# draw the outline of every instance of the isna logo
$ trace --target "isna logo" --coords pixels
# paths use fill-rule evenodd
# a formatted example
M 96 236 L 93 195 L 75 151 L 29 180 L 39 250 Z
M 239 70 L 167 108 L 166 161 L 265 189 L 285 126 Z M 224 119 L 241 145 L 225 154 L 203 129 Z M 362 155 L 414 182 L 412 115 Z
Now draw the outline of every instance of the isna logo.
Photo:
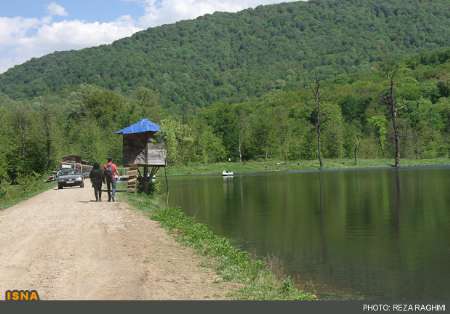
M 35 290 L 7 290 L 5 293 L 5 301 L 26 302 L 39 301 L 40 299 L 38 292 Z

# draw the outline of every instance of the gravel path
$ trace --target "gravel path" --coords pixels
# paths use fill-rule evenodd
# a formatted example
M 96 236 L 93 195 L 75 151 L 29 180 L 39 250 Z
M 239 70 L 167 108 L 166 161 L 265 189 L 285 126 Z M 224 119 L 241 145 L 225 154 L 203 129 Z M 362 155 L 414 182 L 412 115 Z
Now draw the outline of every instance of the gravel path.
M 126 203 L 92 202 L 93 194 L 87 181 L 85 189 L 69 188 L 62 190 L 50 190 L 8 209 L 0 211 L 0 294 L 9 289 L 35 289 L 39 292 L 41 299 L 64 300 L 108 300 L 113 299 L 126 300 L 149 299 L 223 299 L 234 288 L 232 284 L 222 282 L 212 270 L 201 266 L 202 258 L 194 254 L 192 250 L 179 244 L 161 228 L 157 222 L 152 221 L 136 210 L 130 209 Z

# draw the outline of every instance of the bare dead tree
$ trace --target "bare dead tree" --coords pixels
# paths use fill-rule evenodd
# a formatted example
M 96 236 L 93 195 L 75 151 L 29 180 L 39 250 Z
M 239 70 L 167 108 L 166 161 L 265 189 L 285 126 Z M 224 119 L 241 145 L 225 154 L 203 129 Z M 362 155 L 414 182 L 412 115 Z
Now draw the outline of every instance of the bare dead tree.
M 389 82 L 389 88 L 388 92 L 384 97 L 384 103 L 388 105 L 392 125 L 394 134 L 394 151 L 395 149 L 394 158 L 394 167 L 398 168 L 400 165 L 400 135 L 398 121 L 398 107 L 396 99 L 395 88 L 395 80 L 398 68 L 396 64 L 390 64 L 385 66 L 385 74 Z
M 358 163 L 358 155 L 361 142 L 361 140 L 359 136 L 355 136 L 354 151 L 353 150 L 354 156 L 354 162 L 356 166 Z
M 320 91 L 321 85 L 320 79 L 316 76 L 314 80 L 314 84 L 312 88 L 313 93 L 315 101 L 317 114 L 316 121 L 317 144 L 317 154 L 321 170 L 323 167 L 323 161 L 321 155 L 321 95 Z
M 239 131 L 238 142 L 239 160 L 241 164 L 242 162 L 242 136 L 241 131 Z

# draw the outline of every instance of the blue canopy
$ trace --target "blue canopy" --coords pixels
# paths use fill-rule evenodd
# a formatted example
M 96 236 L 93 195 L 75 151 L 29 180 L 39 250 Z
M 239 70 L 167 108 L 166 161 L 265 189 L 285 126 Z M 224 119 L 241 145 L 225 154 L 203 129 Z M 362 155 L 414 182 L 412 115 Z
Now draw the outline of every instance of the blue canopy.
M 123 135 L 141 133 L 152 132 L 156 132 L 160 131 L 160 126 L 151 121 L 147 119 L 142 119 L 140 121 L 120 130 L 115 132 L 117 134 L 121 134 Z

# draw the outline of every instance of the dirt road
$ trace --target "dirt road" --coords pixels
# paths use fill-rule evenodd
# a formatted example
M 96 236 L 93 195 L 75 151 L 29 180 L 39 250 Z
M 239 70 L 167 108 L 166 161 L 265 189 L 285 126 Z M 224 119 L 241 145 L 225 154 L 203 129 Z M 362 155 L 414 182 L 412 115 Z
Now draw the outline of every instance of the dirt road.
M 130 209 L 126 203 L 92 202 L 93 194 L 87 183 L 84 189 L 76 188 L 48 191 L 8 209 L 0 211 L 0 294 L 9 289 L 35 289 L 39 292 L 41 299 L 72 300 L 93 299 L 97 300 L 112 299 L 130 300 L 143 299 L 223 299 L 233 287 L 229 284 L 221 282 L 214 272 L 201 266 L 201 258 L 195 255 L 192 250 L 181 246 L 160 227 L 157 222 L 152 221 L 136 210 Z

